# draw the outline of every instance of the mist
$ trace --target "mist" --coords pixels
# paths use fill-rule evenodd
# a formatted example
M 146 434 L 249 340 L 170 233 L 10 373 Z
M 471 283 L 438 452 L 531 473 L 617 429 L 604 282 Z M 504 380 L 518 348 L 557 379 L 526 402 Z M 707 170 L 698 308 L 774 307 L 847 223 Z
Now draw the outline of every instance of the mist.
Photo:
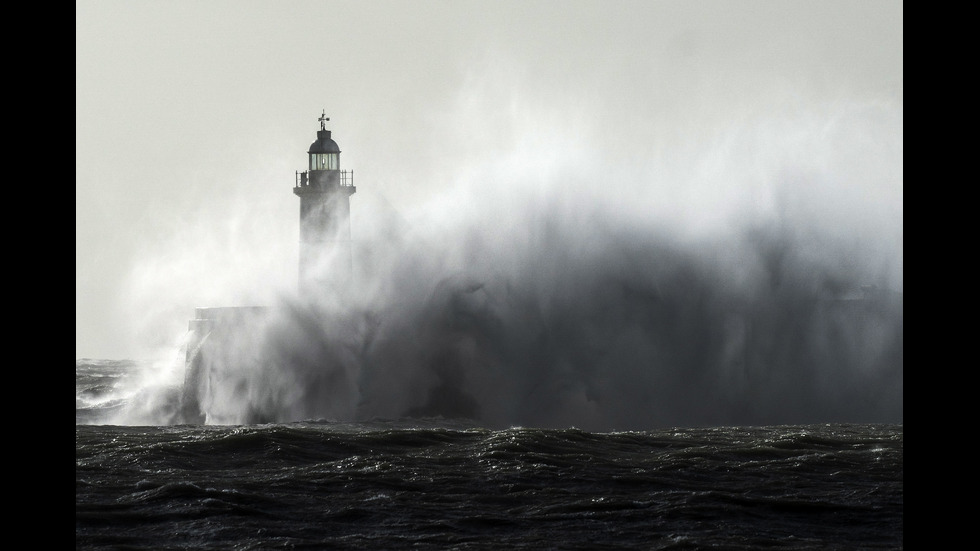
M 206 371 L 207 384 L 197 388 L 206 422 L 228 424 L 326 419 L 343 421 L 413 417 L 465 418 L 493 426 L 574 426 L 595 431 L 657 427 L 828 422 L 901 422 L 903 418 L 902 189 L 881 190 L 901 172 L 901 111 L 870 103 L 832 106 L 793 118 L 761 116 L 726 128 L 699 149 L 679 146 L 630 176 L 590 154 L 588 144 L 559 140 L 552 147 L 539 140 L 534 156 L 512 155 L 462 168 L 458 180 L 440 195 L 405 212 L 363 183 L 351 200 L 355 272 L 351 286 L 300 297 L 291 286 L 265 289 L 269 315 L 245 332 L 227 336 Z M 262 267 L 267 261 L 231 244 L 221 232 L 215 239 L 180 243 L 184 257 L 203 258 L 216 242 Z M 251 293 L 264 278 L 262 271 L 233 269 L 229 278 L 207 284 Z M 157 422 L 182 422 L 171 402 Z M 296 212 L 275 224 L 296 227 Z

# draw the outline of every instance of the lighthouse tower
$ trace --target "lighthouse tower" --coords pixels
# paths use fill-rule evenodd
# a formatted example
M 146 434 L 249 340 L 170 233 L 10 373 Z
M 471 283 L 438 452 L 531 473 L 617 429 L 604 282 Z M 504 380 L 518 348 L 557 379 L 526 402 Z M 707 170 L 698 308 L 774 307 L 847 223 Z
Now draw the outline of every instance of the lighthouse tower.
M 327 117 L 324 112 L 319 119 L 320 129 L 308 152 L 308 171 L 296 172 L 296 181 L 292 192 L 300 198 L 300 226 L 299 287 L 301 295 L 313 297 L 328 290 L 338 291 L 346 288 L 352 277 L 352 261 L 350 219 L 350 196 L 357 191 L 353 183 L 353 171 L 341 171 L 339 160 L 340 149 L 326 128 Z

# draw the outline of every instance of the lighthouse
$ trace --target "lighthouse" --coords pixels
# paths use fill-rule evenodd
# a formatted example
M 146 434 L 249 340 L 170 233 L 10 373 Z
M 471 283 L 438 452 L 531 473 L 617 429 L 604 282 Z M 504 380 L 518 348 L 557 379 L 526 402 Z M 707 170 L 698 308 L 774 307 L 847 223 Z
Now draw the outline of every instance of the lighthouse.
M 350 196 L 357 191 L 353 183 L 353 171 L 340 170 L 340 148 L 331 136 L 331 131 L 325 128 L 329 119 L 324 112 L 319 118 L 320 128 L 317 132 L 317 137 L 308 150 L 308 169 L 304 172 L 297 171 L 293 193 L 300 198 L 299 288 L 301 295 L 311 298 L 329 290 L 341 291 L 347 287 L 352 277 L 352 253 L 350 223 Z
M 255 404 L 241 398 L 251 393 L 248 386 L 255 384 L 252 374 L 273 372 L 283 366 L 311 360 L 270 343 L 270 330 L 274 321 L 283 319 L 275 308 L 259 306 L 196 307 L 194 318 L 189 321 L 186 341 L 184 382 L 175 419 L 181 423 L 236 423 L 268 422 L 277 418 L 275 408 L 266 403 Z M 340 149 L 325 126 L 328 119 L 324 112 L 319 119 L 320 128 L 308 151 L 308 170 L 297 172 L 293 191 L 300 199 L 300 231 L 299 286 L 300 296 L 312 305 L 325 295 L 345 293 L 353 277 L 349 197 L 357 191 L 353 184 L 353 171 L 340 171 Z M 301 414 L 313 417 L 326 415 L 319 402 L 308 402 L 314 409 Z M 326 404 L 328 415 L 337 402 Z M 316 373 L 312 368 L 305 372 Z

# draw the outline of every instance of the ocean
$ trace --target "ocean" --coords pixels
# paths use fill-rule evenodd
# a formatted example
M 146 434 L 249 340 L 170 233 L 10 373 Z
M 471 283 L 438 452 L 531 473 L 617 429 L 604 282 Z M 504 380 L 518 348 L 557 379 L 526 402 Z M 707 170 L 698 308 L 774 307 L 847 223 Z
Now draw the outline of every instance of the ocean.
M 277 423 L 202 425 L 160 423 L 177 408 L 178 388 L 148 385 L 146 376 L 155 366 L 135 361 L 76 359 L 76 549 L 176 550 L 207 549 L 686 549 L 873 550 L 903 548 L 903 424 L 837 423 L 746 426 L 651 427 L 641 430 L 588 430 L 576 427 L 486 426 L 474 420 L 430 417 L 361 420 L 356 422 L 321 419 Z

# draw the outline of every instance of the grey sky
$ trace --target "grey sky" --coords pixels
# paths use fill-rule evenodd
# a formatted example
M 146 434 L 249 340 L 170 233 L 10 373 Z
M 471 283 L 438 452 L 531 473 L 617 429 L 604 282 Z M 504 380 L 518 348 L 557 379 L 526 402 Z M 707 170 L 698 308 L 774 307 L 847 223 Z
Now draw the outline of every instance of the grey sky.
M 342 151 L 341 168 L 354 170 L 358 192 L 351 201 L 356 232 L 358 208 L 390 209 L 406 220 L 451 209 L 465 182 L 516 182 L 506 193 L 535 195 L 536 176 L 551 181 L 570 167 L 586 178 L 603 179 L 612 197 L 658 197 L 653 214 L 683 218 L 689 231 L 728 219 L 721 213 L 734 202 L 757 208 L 774 200 L 769 188 L 754 187 L 774 166 L 827 183 L 827 191 L 802 191 L 808 212 L 854 219 L 847 231 L 879 230 L 901 260 L 903 59 L 903 4 L 896 1 L 370 1 L 366 2 L 225 0 L 156 2 L 82 0 L 76 2 L 76 358 L 130 358 L 170 347 L 196 306 L 262 303 L 296 281 L 298 199 L 291 193 L 294 171 L 302 170 L 323 108 Z M 733 172 L 730 159 L 740 154 L 747 161 Z M 901 287 L 901 262 L 891 284 Z M 732 175 L 723 186 L 714 173 Z

